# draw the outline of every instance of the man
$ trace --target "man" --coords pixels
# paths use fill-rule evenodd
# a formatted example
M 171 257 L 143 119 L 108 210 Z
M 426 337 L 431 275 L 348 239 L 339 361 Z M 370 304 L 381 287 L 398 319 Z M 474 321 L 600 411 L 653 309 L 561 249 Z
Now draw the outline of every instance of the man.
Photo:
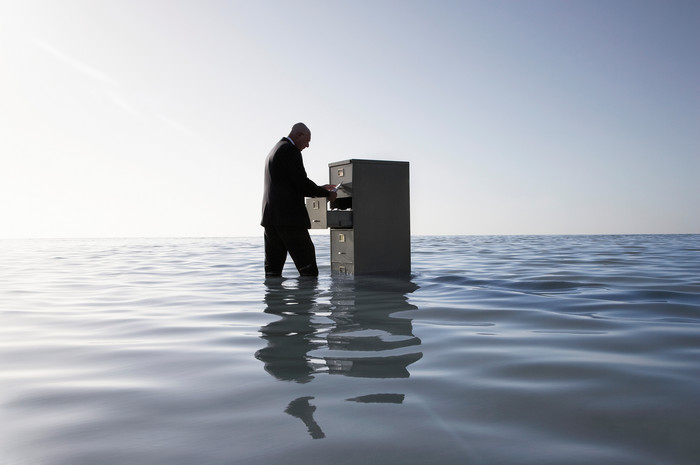
M 265 277 L 280 277 L 288 252 L 291 256 L 301 276 L 318 276 L 318 271 L 314 246 L 309 234 L 310 222 L 303 197 L 325 197 L 332 201 L 336 199 L 336 193 L 329 190 L 334 186 L 328 185 L 320 187 L 308 178 L 303 163 L 301 151 L 308 147 L 311 137 L 310 131 L 304 123 L 297 123 L 292 128 L 288 137 L 282 138 L 273 148 L 267 157 L 265 167 L 264 190 L 261 225 L 265 228 L 264 236 L 265 248 Z

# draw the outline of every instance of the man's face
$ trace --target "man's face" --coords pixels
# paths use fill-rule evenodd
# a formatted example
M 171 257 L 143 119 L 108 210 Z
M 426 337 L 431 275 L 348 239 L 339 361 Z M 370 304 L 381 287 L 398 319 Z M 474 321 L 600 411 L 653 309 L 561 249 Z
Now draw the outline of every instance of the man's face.
M 310 132 L 305 132 L 301 134 L 300 133 L 298 140 L 298 144 L 297 144 L 300 151 L 301 151 L 308 147 L 311 139 L 311 135 Z

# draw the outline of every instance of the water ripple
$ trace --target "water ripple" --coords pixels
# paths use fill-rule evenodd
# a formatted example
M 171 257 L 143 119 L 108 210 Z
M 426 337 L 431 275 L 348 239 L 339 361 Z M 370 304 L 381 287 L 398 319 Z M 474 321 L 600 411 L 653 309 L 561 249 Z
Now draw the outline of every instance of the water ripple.
M 700 235 L 681 236 L 462 236 L 413 238 L 413 275 L 408 279 L 330 276 L 327 236 L 314 236 L 321 273 L 319 280 L 298 280 L 292 263 L 285 267 L 286 279 L 265 281 L 262 276 L 262 240 L 221 238 L 0 241 L 0 408 L 4 421 L 0 436 L 0 464 L 226 464 L 319 463 L 494 464 L 591 463 L 687 465 L 700 457 L 697 443 L 700 371 Z

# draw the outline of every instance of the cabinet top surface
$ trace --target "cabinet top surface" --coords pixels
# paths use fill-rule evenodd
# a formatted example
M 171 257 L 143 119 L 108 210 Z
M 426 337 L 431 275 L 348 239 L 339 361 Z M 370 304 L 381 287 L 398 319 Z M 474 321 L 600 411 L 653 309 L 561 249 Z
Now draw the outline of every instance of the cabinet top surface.
M 403 164 L 407 165 L 410 163 L 407 161 L 397 161 L 381 160 L 359 159 L 350 159 L 346 160 L 329 163 L 329 167 L 351 164 Z

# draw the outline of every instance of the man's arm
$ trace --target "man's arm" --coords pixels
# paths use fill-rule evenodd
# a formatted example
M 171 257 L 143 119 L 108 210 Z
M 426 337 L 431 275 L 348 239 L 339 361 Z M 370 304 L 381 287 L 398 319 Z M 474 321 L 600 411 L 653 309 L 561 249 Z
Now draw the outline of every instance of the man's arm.
M 311 180 L 308 177 L 304 167 L 302 157 L 299 151 L 292 149 L 293 153 L 290 153 L 288 159 L 290 162 L 287 167 L 286 172 L 289 179 L 297 191 L 302 193 L 304 197 L 326 197 L 333 201 L 337 196 L 336 192 L 331 192 L 325 187 L 319 186 Z

